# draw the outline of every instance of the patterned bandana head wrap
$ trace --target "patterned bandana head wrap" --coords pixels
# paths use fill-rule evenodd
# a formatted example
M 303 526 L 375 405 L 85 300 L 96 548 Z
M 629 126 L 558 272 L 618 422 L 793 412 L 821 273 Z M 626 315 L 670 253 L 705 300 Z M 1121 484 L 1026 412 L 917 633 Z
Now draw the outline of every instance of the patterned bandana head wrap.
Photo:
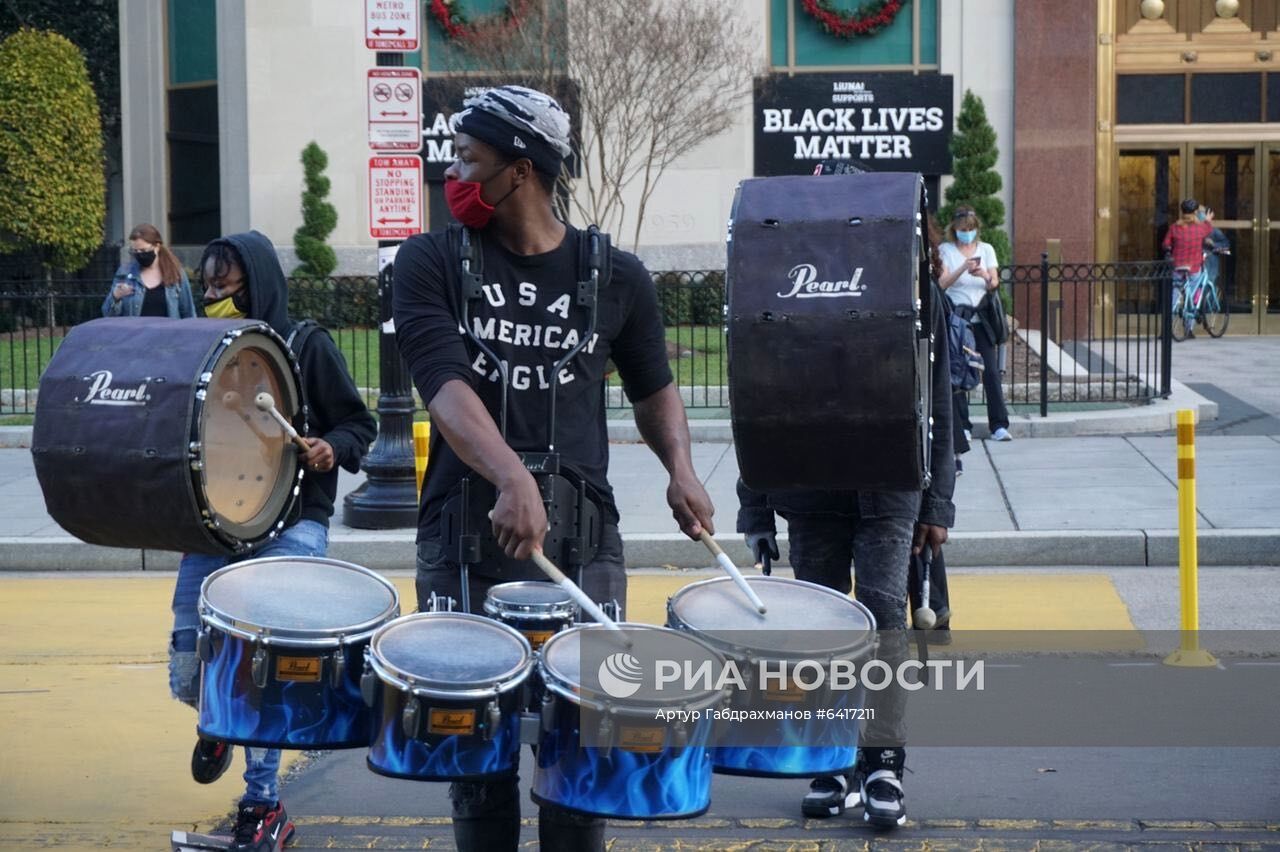
M 464 101 L 464 110 L 454 115 L 451 120 L 452 131 L 466 133 L 490 145 L 511 159 L 528 158 L 538 170 L 554 177 L 559 175 L 563 159 L 571 153 L 569 117 L 554 98 L 541 92 L 521 86 L 507 85 L 489 89 Z

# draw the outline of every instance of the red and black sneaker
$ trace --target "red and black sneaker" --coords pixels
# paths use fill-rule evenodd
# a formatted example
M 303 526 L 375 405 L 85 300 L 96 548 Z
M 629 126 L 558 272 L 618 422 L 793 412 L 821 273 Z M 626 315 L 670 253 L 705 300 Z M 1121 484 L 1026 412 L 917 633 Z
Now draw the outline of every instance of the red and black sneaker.
M 233 753 L 232 745 L 223 741 L 199 738 L 193 750 L 191 765 L 192 776 L 196 782 L 203 784 L 211 784 L 223 775 L 230 765 Z
M 295 829 L 281 803 L 277 802 L 274 806 L 242 804 L 239 809 L 232 842 L 228 849 L 234 852 L 279 852 L 293 836 Z

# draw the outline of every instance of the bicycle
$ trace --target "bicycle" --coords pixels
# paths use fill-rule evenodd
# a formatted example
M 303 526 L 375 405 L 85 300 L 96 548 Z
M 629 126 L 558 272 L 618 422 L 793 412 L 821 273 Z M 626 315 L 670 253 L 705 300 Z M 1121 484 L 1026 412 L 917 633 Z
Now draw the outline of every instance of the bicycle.
M 1221 296 L 1215 281 L 1210 278 L 1203 264 L 1200 270 L 1193 274 L 1188 266 L 1178 267 L 1174 269 L 1172 334 L 1174 341 L 1181 341 L 1194 336 L 1194 327 L 1198 321 L 1211 338 L 1220 338 L 1225 332 L 1229 323 L 1229 306 Z M 1219 248 L 1215 253 L 1221 255 L 1229 255 L 1231 251 Z

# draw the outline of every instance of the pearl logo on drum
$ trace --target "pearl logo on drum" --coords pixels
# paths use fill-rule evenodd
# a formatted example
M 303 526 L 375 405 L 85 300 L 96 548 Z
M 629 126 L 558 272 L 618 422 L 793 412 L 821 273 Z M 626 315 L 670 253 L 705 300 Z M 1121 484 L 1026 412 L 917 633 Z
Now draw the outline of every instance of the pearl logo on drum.
M 806 263 L 793 266 L 786 275 L 792 283 L 790 292 L 779 292 L 775 295 L 781 298 L 827 298 L 860 297 L 867 288 L 861 281 L 864 269 L 857 267 L 849 278 L 838 280 L 818 280 L 816 266 Z
M 599 683 L 606 693 L 615 698 L 629 698 L 640 689 L 643 671 L 640 662 L 630 654 L 619 652 L 608 656 L 600 664 L 598 674 Z
M 151 376 L 145 379 L 134 388 L 112 388 L 113 375 L 111 371 L 103 369 L 95 372 L 84 379 L 91 384 L 84 398 L 76 401 L 88 404 L 122 406 L 144 406 L 152 397 L 147 391 L 148 385 L 152 380 Z

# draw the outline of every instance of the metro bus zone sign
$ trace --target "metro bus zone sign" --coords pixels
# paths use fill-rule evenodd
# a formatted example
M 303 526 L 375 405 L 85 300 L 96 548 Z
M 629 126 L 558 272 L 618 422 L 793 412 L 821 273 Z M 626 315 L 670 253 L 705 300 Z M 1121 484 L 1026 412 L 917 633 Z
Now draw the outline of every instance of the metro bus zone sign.
M 398 155 L 394 156 L 373 156 L 369 158 L 368 174 L 369 192 L 369 232 L 371 237 L 378 240 L 404 239 L 422 231 L 423 212 L 422 195 L 422 159 L 416 155 Z
M 413 52 L 419 50 L 419 0 L 365 0 L 365 44 L 368 49 L 387 52 Z

